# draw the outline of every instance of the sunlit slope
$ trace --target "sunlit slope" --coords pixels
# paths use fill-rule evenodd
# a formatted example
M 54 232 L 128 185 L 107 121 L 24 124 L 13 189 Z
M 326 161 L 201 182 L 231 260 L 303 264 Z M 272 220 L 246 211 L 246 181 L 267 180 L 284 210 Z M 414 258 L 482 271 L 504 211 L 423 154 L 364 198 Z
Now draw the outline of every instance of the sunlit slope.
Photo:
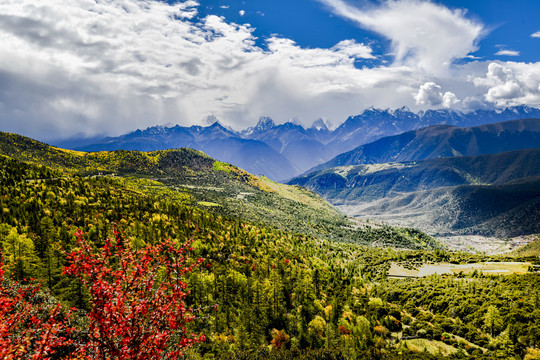
M 407 231 L 388 227 L 373 229 L 359 229 L 350 221 L 318 195 L 300 187 L 279 184 L 265 178 L 255 176 L 235 166 L 217 161 L 201 152 L 186 148 L 151 152 L 121 151 L 87 153 L 58 149 L 22 136 L 2 133 L 0 137 L 0 152 L 15 159 L 45 165 L 62 173 L 66 176 L 111 176 L 120 177 L 127 187 L 137 192 L 170 198 L 186 204 L 204 208 L 216 214 L 235 218 L 284 230 L 313 235 L 320 238 L 367 244 L 374 243 L 397 247 L 412 248 L 438 247 L 440 245 L 431 238 L 417 231 Z

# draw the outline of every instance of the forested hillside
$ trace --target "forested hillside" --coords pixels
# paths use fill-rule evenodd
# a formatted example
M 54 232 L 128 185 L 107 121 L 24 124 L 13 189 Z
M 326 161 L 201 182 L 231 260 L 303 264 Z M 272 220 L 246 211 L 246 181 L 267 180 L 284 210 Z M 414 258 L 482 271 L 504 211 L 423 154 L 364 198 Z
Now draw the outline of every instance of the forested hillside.
M 4 133 L 0 138 L 0 150 L 5 154 L 21 160 L 47 165 L 70 176 L 122 178 L 129 186 L 147 194 L 174 199 L 184 204 L 203 208 L 217 214 L 246 220 L 285 230 L 315 235 L 324 238 L 368 244 L 374 241 L 383 242 L 380 238 L 388 239 L 387 244 L 398 247 L 411 248 L 436 247 L 440 246 L 433 240 L 423 234 L 420 242 L 416 237 L 405 236 L 406 232 L 395 228 L 373 229 L 368 231 L 358 228 L 318 195 L 303 188 L 279 184 L 262 177 L 258 177 L 229 164 L 219 162 L 198 151 L 187 149 L 166 150 L 153 152 L 123 151 L 88 153 L 58 149 L 22 136 Z
M 303 186 L 315 191 L 350 215 L 368 218 L 416 227 L 435 235 L 456 234 L 479 234 L 487 236 L 508 237 L 540 233 L 540 176 L 540 149 L 526 149 L 491 155 L 441 158 L 413 162 L 344 166 L 318 171 L 294 179 L 289 183 Z
M 64 308 L 75 307 L 74 329 L 67 336 L 76 343 L 85 341 L 85 315 L 96 303 L 88 289 L 75 278 L 62 274 L 69 263 L 65 255 L 81 246 L 74 234 L 79 228 L 94 250 L 99 252 L 115 229 L 130 248 L 140 249 L 166 238 L 180 245 L 192 238 L 193 251 L 187 255 L 187 264 L 203 257 L 200 266 L 183 275 L 190 291 L 185 300 L 196 316 L 188 325 L 189 332 L 206 335 L 206 341 L 195 345 L 188 352 L 190 358 L 284 359 L 289 358 L 324 359 L 425 359 L 447 357 L 510 358 L 532 354 L 540 344 L 538 275 L 489 276 L 478 273 L 416 279 L 388 279 L 387 274 L 393 262 L 410 269 L 425 263 L 451 262 L 502 261 L 506 258 L 446 252 L 431 238 L 416 230 L 385 227 L 361 228 L 331 211 L 321 200 L 302 190 L 269 182 L 190 150 L 179 150 L 153 153 L 119 152 L 90 154 L 66 152 L 23 138 L 6 135 L 1 145 L 0 168 L 0 240 L 8 283 L 28 284 L 30 278 L 39 279 L 45 292 L 33 301 L 50 303 L 58 300 Z M 267 195 L 243 195 L 257 207 L 276 211 L 273 219 L 263 219 L 263 213 L 251 214 L 250 207 L 235 208 L 228 192 L 240 184 Z M 291 214 L 290 224 L 278 225 L 284 219 L 277 209 Z M 69 348 L 58 346 L 56 357 L 67 356 Z M 223 190 L 211 190 L 218 180 Z M 367 244 L 389 245 L 394 247 L 374 247 Z M 404 247 L 411 247 L 419 250 L 397 250 Z M 327 220 L 316 223 L 317 216 Z M 290 209 L 295 203 L 297 214 Z

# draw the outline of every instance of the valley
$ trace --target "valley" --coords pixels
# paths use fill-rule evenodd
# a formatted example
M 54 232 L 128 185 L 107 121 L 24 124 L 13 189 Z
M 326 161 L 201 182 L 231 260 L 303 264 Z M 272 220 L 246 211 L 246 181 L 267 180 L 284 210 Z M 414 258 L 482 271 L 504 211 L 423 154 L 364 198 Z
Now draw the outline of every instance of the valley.
M 225 1 L 171 0 L 0 0 L 0 360 L 540 360 L 540 1 L 386 0 Z
M 533 234 L 509 238 L 487 237 L 479 235 L 460 235 L 445 237 L 438 236 L 437 239 L 446 246 L 449 250 L 473 252 L 489 254 L 503 254 L 523 248 L 537 240 L 538 236 L 537 234 Z
M 431 264 L 425 264 L 414 270 L 404 268 L 393 262 L 388 272 L 388 277 L 392 278 L 409 277 L 415 278 L 426 277 L 432 275 L 463 275 L 475 273 L 481 273 L 499 275 L 526 274 L 532 265 L 531 263 L 523 262 L 486 262 L 482 263 L 456 264 L 441 263 Z
M 538 292 L 538 219 L 539 149 L 524 149 L 486 155 L 340 166 L 305 175 L 283 184 L 210 157 L 200 151 L 184 148 L 144 152 L 129 150 L 89 152 L 60 149 L 17 134 L 0 133 L 0 210 L 0 241 L 8 283 L 18 286 L 30 277 L 40 279 L 48 303 L 72 309 L 67 317 L 74 326 L 69 339 L 84 341 L 88 314 L 95 314 L 96 291 L 64 273 L 75 265 L 64 254 L 79 250 L 82 236 L 98 255 L 111 240 L 127 246 L 124 251 L 144 250 L 169 238 L 176 245 L 189 238 L 193 248 L 183 259 L 189 266 L 182 278 L 189 290 L 184 301 L 196 314 L 186 325 L 195 343 L 184 354 L 195 359 L 255 358 L 386 359 L 497 358 L 501 348 L 517 356 L 528 355 L 540 341 L 540 333 L 530 324 L 540 320 L 536 311 L 524 318 L 523 312 L 536 309 L 540 296 Z M 496 327 L 485 320 L 489 313 L 497 319 Z M 39 311 L 53 311 L 50 305 Z M 65 352 L 62 342 L 56 347 Z
M 316 170 L 293 179 L 288 183 L 304 186 L 320 194 L 345 214 L 381 224 L 418 228 L 437 238 L 451 249 L 470 250 L 491 253 L 503 252 L 511 249 L 512 238 L 540 233 L 540 151 L 533 147 L 540 143 L 538 139 L 540 119 L 512 121 L 466 129 L 446 127 L 435 127 L 379 140 L 337 157 L 333 162 L 320 165 L 321 170 Z M 459 139 L 461 131 L 470 142 L 474 142 L 474 147 Z M 472 154 L 489 153 L 484 155 L 462 156 L 466 147 Z M 343 164 L 335 167 L 324 168 L 332 164 Z M 469 134 L 475 134 L 472 141 Z

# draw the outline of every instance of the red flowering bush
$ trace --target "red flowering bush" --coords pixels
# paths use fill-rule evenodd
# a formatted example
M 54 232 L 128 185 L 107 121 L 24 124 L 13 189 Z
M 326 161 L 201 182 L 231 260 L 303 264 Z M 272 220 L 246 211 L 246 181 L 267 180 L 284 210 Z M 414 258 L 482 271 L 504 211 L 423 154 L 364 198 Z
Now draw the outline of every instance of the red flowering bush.
M 10 282 L 4 278 L 3 264 L 0 256 L 0 359 L 49 359 L 53 356 L 57 358 L 84 359 L 178 359 L 188 347 L 205 339 L 204 335 L 189 334 L 185 326 L 195 318 L 189 309 L 185 308 L 184 300 L 188 293 L 182 276 L 203 262 L 202 258 L 189 264 L 185 254 L 191 249 L 188 243 L 180 247 L 172 241 L 165 240 L 154 246 L 148 246 L 140 250 L 135 250 L 125 244 L 119 233 L 115 231 L 115 240 L 107 239 L 103 249 L 95 250 L 87 243 L 82 232 L 77 231 L 78 249 L 67 255 L 71 265 L 65 268 L 64 274 L 81 279 L 89 289 L 91 297 L 91 310 L 87 313 L 88 327 L 76 330 L 68 326 L 73 313 L 62 314 L 60 304 L 50 304 L 51 298 L 40 293 L 40 287 L 35 285 L 23 286 L 16 282 Z
M 186 324 L 195 318 L 189 310 L 185 308 L 184 299 L 188 295 L 185 282 L 181 280 L 185 272 L 190 272 L 205 259 L 200 258 L 190 265 L 186 265 L 186 253 L 190 250 L 189 243 L 179 246 L 171 241 L 165 240 L 154 246 L 148 246 L 140 250 L 134 250 L 124 242 L 120 234 L 115 229 L 115 240 L 108 238 L 102 251 L 94 251 L 85 240 L 82 232 L 77 232 L 79 248 L 67 256 L 72 265 L 66 267 L 64 274 L 80 278 L 88 287 L 92 298 L 92 310 L 87 314 L 89 321 L 87 340 L 79 346 L 78 353 L 88 358 L 97 359 L 160 359 L 164 357 L 171 359 L 179 358 L 188 347 L 197 342 L 205 340 L 204 336 L 187 335 Z
M 48 359 L 61 347 L 72 345 L 72 341 L 67 338 L 71 330 L 66 324 L 67 317 L 60 314 L 60 304 L 52 305 L 43 300 L 46 295 L 40 293 L 40 287 L 36 285 L 22 285 L 17 282 L 11 282 L 5 279 L 2 260 L 0 256 L 0 359 Z

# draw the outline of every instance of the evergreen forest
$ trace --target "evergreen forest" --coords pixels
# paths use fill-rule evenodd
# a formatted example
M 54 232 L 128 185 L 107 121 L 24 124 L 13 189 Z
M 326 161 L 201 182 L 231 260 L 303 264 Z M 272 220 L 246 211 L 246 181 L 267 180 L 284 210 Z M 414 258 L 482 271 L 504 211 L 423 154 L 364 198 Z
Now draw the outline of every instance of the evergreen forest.
M 12 319 L 21 308 L 7 306 L 18 289 L 40 289 L 24 293 L 25 301 L 41 311 L 13 331 L 0 329 L 3 340 L 12 341 L 38 321 L 48 322 L 43 314 L 69 320 L 70 329 L 39 358 L 65 359 L 93 336 L 89 329 L 98 299 L 90 278 L 73 276 L 76 266 L 90 260 L 73 256 L 85 248 L 89 254 L 107 254 L 115 245 L 120 256 L 108 258 L 114 269 L 124 264 L 120 252 L 129 250 L 138 254 L 150 248 L 163 253 L 178 253 L 185 265 L 179 278 L 185 285 L 175 288 L 186 314 L 180 331 L 169 336 L 162 346 L 169 358 L 190 359 L 526 359 L 540 359 L 540 275 L 534 271 L 540 262 L 536 251 L 510 253 L 496 256 L 448 251 L 437 240 L 417 230 L 356 222 L 341 215 L 320 197 L 302 187 L 279 184 L 215 160 L 198 151 L 183 149 L 151 152 L 123 151 L 87 153 L 58 149 L 18 135 L 0 133 L 0 240 L 3 268 L 0 314 L 3 320 Z M 392 266 L 415 270 L 428 263 L 472 264 L 482 262 L 521 262 L 530 264 L 524 273 L 496 274 L 478 271 L 419 277 L 397 277 L 388 275 Z M 164 266 L 153 268 L 161 283 L 174 280 Z M 146 355 L 133 352 L 126 358 L 157 359 L 167 355 Z M 113 354 L 94 350 L 97 358 L 115 358 Z M 32 358 L 33 345 L 27 345 L 27 352 L 19 358 Z M 149 252 L 151 259 L 160 259 L 159 254 Z M 126 295 L 132 300 L 139 292 Z

